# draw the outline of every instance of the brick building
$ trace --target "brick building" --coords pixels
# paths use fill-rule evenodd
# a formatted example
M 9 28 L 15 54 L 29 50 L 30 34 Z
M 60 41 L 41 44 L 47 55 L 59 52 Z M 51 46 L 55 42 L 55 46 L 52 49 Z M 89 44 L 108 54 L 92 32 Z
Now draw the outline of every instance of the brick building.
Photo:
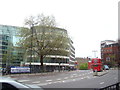
M 119 45 L 118 41 L 108 40 L 104 40 L 106 41 L 101 41 L 101 59 L 102 59 L 104 64 L 108 64 L 117 65 L 118 64 L 120 60 L 119 53 Z
M 84 58 L 76 57 L 76 62 L 77 60 L 78 64 L 83 63 L 87 63 L 92 60 L 89 58 Z

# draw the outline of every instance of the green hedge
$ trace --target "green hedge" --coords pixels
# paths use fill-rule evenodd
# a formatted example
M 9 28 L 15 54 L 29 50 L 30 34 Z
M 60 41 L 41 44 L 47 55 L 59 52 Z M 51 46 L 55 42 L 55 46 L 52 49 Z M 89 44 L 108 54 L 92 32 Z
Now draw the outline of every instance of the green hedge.
M 82 63 L 79 65 L 79 69 L 82 70 L 88 70 L 88 63 Z

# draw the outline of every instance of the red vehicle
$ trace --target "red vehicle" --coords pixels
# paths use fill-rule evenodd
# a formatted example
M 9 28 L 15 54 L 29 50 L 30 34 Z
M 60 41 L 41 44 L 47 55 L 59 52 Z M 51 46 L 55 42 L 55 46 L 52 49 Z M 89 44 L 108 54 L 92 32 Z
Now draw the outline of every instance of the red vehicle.
M 93 72 L 97 71 L 98 72 L 103 70 L 103 65 L 101 59 L 97 58 L 93 58 L 91 64 L 91 66 L 93 70 Z

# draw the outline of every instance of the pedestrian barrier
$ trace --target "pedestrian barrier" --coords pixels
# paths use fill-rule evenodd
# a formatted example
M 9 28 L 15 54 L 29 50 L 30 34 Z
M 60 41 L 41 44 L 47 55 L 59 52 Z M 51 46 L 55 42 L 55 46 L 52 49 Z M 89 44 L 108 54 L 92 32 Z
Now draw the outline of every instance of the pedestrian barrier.
M 120 82 L 117 83 L 103 88 L 98 89 L 101 90 L 120 90 Z

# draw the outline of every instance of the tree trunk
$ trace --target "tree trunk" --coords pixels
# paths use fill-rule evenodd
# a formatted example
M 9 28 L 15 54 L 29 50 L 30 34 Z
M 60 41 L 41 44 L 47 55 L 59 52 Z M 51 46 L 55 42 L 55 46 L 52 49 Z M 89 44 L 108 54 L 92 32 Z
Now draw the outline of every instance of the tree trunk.
M 40 64 L 41 70 L 43 73 L 44 71 L 43 60 L 43 55 L 40 55 L 40 60 L 41 66 Z

